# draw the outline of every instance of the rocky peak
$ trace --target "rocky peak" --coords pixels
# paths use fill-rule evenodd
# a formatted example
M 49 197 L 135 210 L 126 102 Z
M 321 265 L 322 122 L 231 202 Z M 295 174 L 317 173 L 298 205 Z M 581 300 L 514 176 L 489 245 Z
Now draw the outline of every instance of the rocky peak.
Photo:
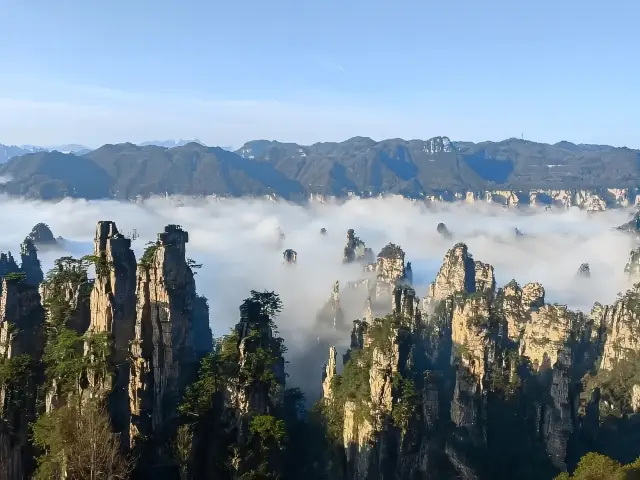
M 135 333 L 131 346 L 132 365 L 129 392 L 132 420 L 131 433 L 132 441 L 140 435 L 162 436 L 171 430 L 171 420 L 178 417 L 177 405 L 196 367 L 196 358 L 193 343 L 193 309 L 196 298 L 194 275 L 187 262 L 186 255 L 187 232 L 177 225 L 168 225 L 158 236 L 158 240 L 147 247 L 138 266 L 136 291 L 137 299 Z M 151 415 L 151 423 L 146 421 Z
M 405 278 L 405 252 L 398 246 L 389 242 L 380 252 L 377 257 L 376 271 L 377 275 L 376 288 L 376 299 L 383 302 L 392 297 L 396 284 Z
M 597 322 L 606 332 L 600 365 L 603 370 L 613 370 L 618 362 L 640 352 L 640 309 L 640 284 L 636 284 L 622 296 L 612 306 L 595 306 L 592 314 Z
M 405 269 L 405 281 L 408 285 L 412 285 L 413 283 L 413 275 L 411 262 L 407 262 Z
M 317 323 L 320 325 L 330 326 L 334 329 L 343 329 L 345 325 L 345 317 L 340 302 L 340 286 L 339 281 L 336 281 L 332 288 L 331 294 L 328 300 L 318 313 L 316 319 Z
M 331 401 L 332 397 L 332 382 L 337 373 L 337 351 L 335 346 L 331 346 L 329 350 L 329 357 L 328 364 L 324 365 L 322 382 L 323 394 L 323 398 L 327 401 Z
M 428 297 L 432 301 L 439 301 L 453 295 L 458 292 L 463 292 L 472 293 L 476 291 L 476 265 L 472 257 L 468 252 L 467 244 L 459 243 L 449 250 L 445 256 L 441 267 L 434 282 L 430 285 Z M 493 275 L 492 269 L 484 268 L 484 264 L 480 264 L 480 270 L 477 275 L 481 278 L 488 279 L 489 275 Z
M 436 229 L 439 234 L 444 238 L 447 239 L 451 239 L 452 235 L 445 224 L 441 222 L 437 225 Z
M 283 252 L 283 257 L 286 263 L 293 264 L 297 263 L 297 252 L 291 249 L 288 249 Z
M 453 145 L 449 138 L 445 136 L 439 136 L 430 139 L 424 142 L 423 151 L 428 154 L 434 154 L 443 152 L 447 153 L 453 151 L 454 149 Z
M 507 330 L 507 337 L 513 342 L 519 342 L 524 330 L 526 324 L 530 319 L 530 313 L 544 305 L 544 289 L 540 283 L 530 283 L 521 288 L 514 279 L 501 289 L 501 294 L 497 295 L 503 300 L 501 306 Z
M 49 226 L 45 223 L 38 223 L 32 228 L 31 232 L 27 235 L 26 239 L 30 239 L 36 246 L 56 246 L 58 242 L 54 236 Z
M 26 277 L 25 281 L 29 284 L 37 287 L 44 279 L 44 275 L 41 267 L 41 263 L 37 254 L 37 248 L 30 238 L 26 238 L 20 247 L 21 255 L 21 270 L 25 273 Z
M 626 274 L 630 276 L 633 281 L 637 281 L 640 277 L 640 248 L 636 248 L 630 252 L 629 260 L 625 266 L 624 270 Z
M 403 323 L 415 329 L 421 323 L 421 314 L 419 306 L 419 300 L 414 289 L 406 285 L 399 285 L 395 287 L 393 294 L 393 306 L 392 304 L 393 313 L 403 320 Z
M 86 268 L 83 261 L 69 257 L 63 257 L 55 261 L 54 267 L 50 270 L 45 279 L 39 286 L 40 295 L 47 313 L 47 319 L 51 320 L 51 312 L 62 304 L 68 313 L 65 317 L 65 326 L 81 334 L 86 332 L 90 323 L 90 293 L 94 283 L 88 279 Z
M 110 394 L 110 413 L 115 430 L 121 434 L 124 444 L 128 444 L 128 436 L 130 432 L 130 419 L 128 389 L 130 368 L 129 361 L 129 346 L 134 337 L 136 318 L 136 258 L 131 248 L 131 240 L 120 234 L 115 223 L 110 221 L 101 221 L 97 224 L 94 242 L 94 251 L 93 258 L 96 276 L 90 296 L 90 306 L 91 310 L 89 332 L 93 335 L 104 332 L 108 334 L 114 346 L 109 359 L 115 369 L 114 374 L 109 381 L 99 377 L 89 378 L 89 382 L 95 394 Z M 88 352 L 91 342 L 90 337 L 85 344 L 85 351 Z
M 372 259 L 368 258 L 371 256 L 371 250 L 365 247 L 365 242 L 355 235 L 355 232 L 352 228 L 347 231 L 347 240 L 344 248 L 343 257 L 343 263 L 350 263 L 355 261 L 359 261 L 367 263 Z
M 575 321 L 575 314 L 562 305 L 551 305 L 545 304 L 536 311 L 531 313 L 530 320 L 526 323 L 520 346 L 520 355 L 529 358 L 536 370 L 553 368 L 559 360 L 564 348 L 571 336 Z
M 591 274 L 590 269 L 590 267 L 588 263 L 582 263 L 578 269 L 577 274 L 578 277 L 583 278 L 590 278 Z

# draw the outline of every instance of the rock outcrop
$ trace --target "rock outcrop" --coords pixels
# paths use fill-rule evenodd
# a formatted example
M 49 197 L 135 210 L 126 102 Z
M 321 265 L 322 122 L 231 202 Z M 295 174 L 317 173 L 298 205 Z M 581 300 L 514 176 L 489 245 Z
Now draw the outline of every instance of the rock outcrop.
M 53 248 L 58 246 L 58 240 L 54 236 L 49 226 L 45 223 L 37 223 L 32 229 L 25 239 L 26 240 L 30 240 L 37 247 L 49 248 Z
M 626 232 L 632 233 L 636 235 L 640 233 L 640 212 L 639 210 L 630 221 L 617 227 L 617 229 Z
M 193 309 L 196 298 L 194 275 L 186 260 L 186 246 L 189 234 L 176 225 L 169 225 L 158 236 L 158 241 L 148 247 L 138 265 L 136 291 L 137 302 L 134 340 L 130 343 L 132 360 L 129 391 L 131 414 L 131 440 L 134 444 L 140 436 L 151 437 L 160 444 L 172 435 L 172 420 L 176 418 L 178 402 L 195 372 L 197 358 L 194 347 L 193 330 Z
M 437 232 L 444 238 L 447 239 L 451 239 L 452 235 L 445 224 L 441 222 L 440 224 L 439 222 L 436 228 Z
M 37 409 L 38 388 L 43 379 L 43 370 L 40 364 L 44 346 L 44 313 L 37 288 L 27 283 L 23 278 L 2 279 L 2 293 L 0 293 L 0 478 L 11 480 L 30 478 L 35 466 L 35 449 L 30 441 L 31 433 L 29 424 L 36 419 Z
M 584 444 L 585 427 L 579 410 L 582 378 L 598 366 L 594 363 L 599 356 L 602 370 L 615 368 L 628 352 L 638 350 L 636 325 L 630 292 L 611 309 L 602 307 L 588 318 L 561 305 L 546 304 L 544 287 L 536 282 L 520 287 L 514 280 L 497 289 L 492 265 L 473 260 L 465 244 L 456 244 L 444 257 L 443 263 L 421 307 L 412 288 L 400 283 L 394 289 L 391 315 L 364 323 L 354 322 L 350 349 L 344 357 L 345 371 L 339 376 L 335 369 L 335 349 L 331 349 L 323 385 L 325 410 L 328 416 L 342 415 L 340 436 L 346 460 L 346 479 L 384 478 L 393 471 L 397 478 L 524 478 L 550 478 L 557 472 L 567 470 Z M 344 378 L 357 378 L 361 369 L 370 372 L 361 390 L 344 400 Z M 592 416 L 584 419 L 585 425 L 593 423 Z
M 294 264 L 297 263 L 297 252 L 291 249 L 288 249 L 283 252 L 283 257 L 286 263 L 290 264 Z
M 577 273 L 578 277 L 583 278 L 590 278 L 591 274 L 590 269 L 590 265 L 587 263 L 582 263 L 578 269 Z
M 631 251 L 630 254 L 629 260 L 625 266 L 624 271 L 629 276 L 632 281 L 636 282 L 640 280 L 640 247 Z
M 373 255 L 371 249 L 365 248 L 365 242 L 355 235 L 354 229 L 349 229 L 347 233 L 347 240 L 343 252 L 343 263 L 349 263 L 357 261 L 367 264 L 372 262 Z
M 130 420 L 128 391 L 130 367 L 129 360 L 129 346 L 134 337 L 136 318 L 136 259 L 131 247 L 131 240 L 120 234 L 114 222 L 102 221 L 97 224 L 94 246 L 93 260 L 95 272 L 95 279 L 90 296 L 90 322 L 88 332 L 89 336 L 104 333 L 108 335 L 113 346 L 109 361 L 110 369 L 113 373 L 109 379 L 97 377 L 89 377 L 89 382 L 94 394 L 108 396 L 110 413 L 115 431 L 119 433 L 124 443 L 129 444 L 128 440 Z M 90 337 L 85 344 L 85 354 L 89 353 Z
M 42 270 L 41 263 L 37 255 L 37 248 L 31 239 L 27 238 L 21 245 L 21 271 L 25 273 L 25 281 L 30 285 L 37 287 L 44 279 L 44 275 Z
M 316 322 L 319 327 L 324 328 L 330 328 L 336 330 L 343 330 L 346 326 L 344 313 L 340 301 L 340 285 L 338 281 L 336 281 L 333 286 L 330 296 L 328 300 L 318 313 L 316 317 Z

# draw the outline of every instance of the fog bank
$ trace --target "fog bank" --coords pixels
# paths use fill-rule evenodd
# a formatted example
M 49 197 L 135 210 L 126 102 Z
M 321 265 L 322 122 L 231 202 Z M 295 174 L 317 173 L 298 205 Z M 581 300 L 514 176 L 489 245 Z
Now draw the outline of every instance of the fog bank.
M 446 251 L 459 241 L 466 242 L 474 258 L 494 265 L 498 284 L 503 284 L 514 278 L 521 284 L 531 281 L 542 282 L 547 292 L 547 302 L 567 303 L 570 307 L 589 311 L 594 301 L 612 302 L 627 285 L 623 269 L 632 245 L 630 237 L 613 229 L 629 219 L 629 209 L 590 213 L 578 210 L 515 210 L 487 204 L 440 204 L 428 207 L 397 197 L 373 199 L 353 199 L 341 204 L 317 204 L 307 207 L 261 200 L 209 200 L 158 198 L 139 204 L 108 201 L 91 202 L 67 199 L 58 203 L 30 202 L 0 197 L 0 250 L 19 254 L 18 245 L 38 221 L 49 224 L 55 236 L 65 237 L 68 254 L 79 256 L 92 252 L 96 221 L 114 220 L 123 234 L 137 231 L 139 238 L 132 243 L 138 258 L 148 242 L 169 223 L 179 224 L 190 233 L 187 255 L 203 265 L 196 275 L 197 290 L 209 299 L 212 330 L 216 336 L 226 333 L 238 320 L 238 307 L 251 290 L 274 290 L 281 296 L 285 308 L 277 322 L 293 359 L 306 348 L 302 343 L 311 335 L 316 313 L 329 296 L 334 282 L 359 279 L 359 267 L 341 265 L 346 232 L 350 227 L 377 253 L 388 241 L 400 245 L 412 263 L 417 294 L 422 297 L 437 272 Z M 298 263 L 294 266 L 284 265 L 282 255 L 286 247 L 298 252 Z M 44 270 L 65 252 L 40 252 Z M 591 279 L 576 280 L 576 271 L 582 262 L 590 263 Z M 445 222 L 454 239 L 445 239 L 436 232 L 438 222 Z M 278 227 L 286 235 L 282 245 L 278 245 Z M 350 306 L 348 315 L 358 315 L 359 306 Z M 515 227 L 523 233 L 524 237 L 515 237 Z M 319 234 L 322 227 L 327 229 L 327 235 Z M 316 382 L 320 382 L 320 362 Z

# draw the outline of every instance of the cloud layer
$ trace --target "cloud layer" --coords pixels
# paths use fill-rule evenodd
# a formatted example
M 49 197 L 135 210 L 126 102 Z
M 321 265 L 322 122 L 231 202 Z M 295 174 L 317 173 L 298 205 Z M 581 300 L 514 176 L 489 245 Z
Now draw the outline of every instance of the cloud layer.
M 594 301 L 611 302 L 628 286 L 623 269 L 632 245 L 629 237 L 613 228 L 629 219 L 630 212 L 623 210 L 595 213 L 573 210 L 507 210 L 491 205 L 445 204 L 429 207 L 397 197 L 365 200 L 355 199 L 342 204 L 319 204 L 306 208 L 278 202 L 238 200 L 153 199 L 141 204 L 106 201 L 94 202 L 65 200 L 56 204 L 13 200 L 0 197 L 0 225 L 4 226 L 0 239 L 0 250 L 18 252 L 18 245 L 37 222 L 49 223 L 54 233 L 68 240 L 69 253 L 80 256 L 91 252 L 96 221 L 114 220 L 123 234 L 136 230 L 140 237 L 132 244 L 139 258 L 147 241 L 154 240 L 165 224 L 178 223 L 189 232 L 188 256 L 203 264 L 196 277 L 198 291 L 209 298 L 212 330 L 216 336 L 226 333 L 238 320 L 238 307 L 251 289 L 277 291 L 284 302 L 284 310 L 277 322 L 289 348 L 291 364 L 305 357 L 305 372 L 291 370 L 293 383 L 320 385 L 320 369 L 327 350 L 321 347 L 322 358 L 310 354 L 309 338 L 315 339 L 313 328 L 317 311 L 328 298 L 334 282 L 359 279 L 359 267 L 341 265 L 346 232 L 350 227 L 377 253 L 388 241 L 401 245 L 412 263 L 417 293 L 422 296 L 437 272 L 446 251 L 459 241 L 465 241 L 475 259 L 494 264 L 499 286 L 514 278 L 521 284 L 531 281 L 543 282 L 549 302 L 567 303 L 570 307 L 589 311 Z M 298 263 L 294 267 L 283 264 L 282 252 L 286 247 L 298 251 Z M 576 271 L 583 261 L 591 265 L 591 280 L 576 280 Z M 438 222 L 444 222 L 455 237 L 451 240 L 443 239 L 435 230 Z M 43 267 L 47 270 L 61 253 L 42 252 Z M 359 305 L 349 305 L 347 313 L 349 320 L 359 315 Z M 278 227 L 287 236 L 282 244 L 278 246 Z M 516 226 L 525 236 L 516 239 L 514 230 Z M 319 234 L 322 227 L 327 228 L 327 236 Z

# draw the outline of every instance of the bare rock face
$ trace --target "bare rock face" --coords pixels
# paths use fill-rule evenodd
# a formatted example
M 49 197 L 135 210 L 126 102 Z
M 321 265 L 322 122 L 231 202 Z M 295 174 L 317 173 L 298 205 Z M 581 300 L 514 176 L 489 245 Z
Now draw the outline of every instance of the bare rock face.
M 65 326 L 81 334 L 86 332 L 90 324 L 90 294 L 93 284 L 89 279 L 85 271 L 79 268 L 75 262 L 71 261 L 71 257 L 63 257 L 61 262 L 54 267 L 55 275 L 46 278 L 39 286 L 39 292 L 49 321 L 53 302 L 58 300 L 64 303 L 69 310 L 69 314 L 66 319 Z
M 406 285 L 399 285 L 395 287 L 393 294 L 393 302 L 392 309 L 393 313 L 403 320 L 404 323 L 414 329 L 418 327 L 421 322 L 421 311 L 419 307 L 419 302 L 414 289 Z
M 640 312 L 638 308 L 640 300 L 640 289 L 637 285 L 628 291 L 617 301 L 613 305 L 601 307 L 594 312 L 600 324 L 608 332 L 603 347 L 600 369 L 607 370 L 612 370 L 619 361 L 626 359 L 635 352 L 640 352 Z
M 436 302 L 443 300 L 457 292 L 475 292 L 476 267 L 472 257 L 468 252 L 467 244 L 459 243 L 449 250 L 445 256 L 441 267 L 434 282 L 430 286 L 428 294 L 428 303 Z
M 398 246 L 390 243 L 381 250 L 377 257 L 376 271 L 377 275 L 376 288 L 375 294 L 377 302 L 385 302 L 392 298 L 393 292 L 397 283 L 402 281 L 405 277 L 405 252 Z
M 31 477 L 34 466 L 35 449 L 30 443 L 30 432 L 29 423 L 36 419 L 37 409 L 36 404 L 38 385 L 42 380 L 43 371 L 40 362 L 44 346 L 43 326 L 45 317 L 37 289 L 20 278 L 10 279 L 2 280 L 2 292 L 0 296 L 0 365 L 17 373 L 18 377 L 9 377 L 0 383 L 0 477 L 9 480 L 18 480 Z
M 331 346 L 329 352 L 329 358 L 328 363 L 324 367 L 323 378 L 322 382 L 323 394 L 323 398 L 327 401 L 331 401 L 332 397 L 332 382 L 337 373 L 336 360 L 337 362 L 337 351 L 335 346 Z
M 130 421 L 128 388 L 130 368 L 129 361 L 129 344 L 133 340 L 136 320 L 136 259 L 131 247 L 131 240 L 120 234 L 114 222 L 101 220 L 97 225 L 94 243 L 94 261 L 96 276 L 90 298 L 91 315 L 90 319 L 89 334 L 108 333 L 113 342 L 113 350 L 110 360 L 113 370 L 113 378 L 105 384 L 103 378 L 89 378 L 90 385 L 96 394 L 110 395 L 109 402 L 110 412 L 115 431 L 123 435 L 123 442 L 127 443 Z M 88 353 L 88 344 L 84 349 Z
M 522 340 L 520 344 L 520 355 L 526 357 L 530 360 L 537 371 L 543 368 L 551 368 L 556 365 L 573 330 L 574 314 L 563 305 L 545 305 L 535 312 L 531 313 L 530 319 L 526 324 Z
M 133 443 L 139 435 L 152 435 L 158 442 L 170 434 L 170 421 L 178 416 L 177 404 L 194 373 L 196 360 L 194 348 L 192 324 L 193 307 L 196 300 L 196 293 L 193 273 L 186 260 L 186 246 L 189 234 L 176 225 L 168 225 L 158 236 L 158 241 L 147 249 L 138 267 L 136 292 L 137 300 L 135 334 L 131 347 L 132 364 L 129 391 L 132 416 L 131 433 Z M 145 420 L 147 416 L 151 417 L 150 423 Z
M 535 283 L 530 283 L 521 288 L 514 279 L 503 287 L 501 296 L 502 300 L 502 309 L 507 329 L 507 336 L 513 343 L 519 343 L 525 328 L 531 317 L 531 312 L 535 311 L 544 304 L 544 289 L 541 284 Z

